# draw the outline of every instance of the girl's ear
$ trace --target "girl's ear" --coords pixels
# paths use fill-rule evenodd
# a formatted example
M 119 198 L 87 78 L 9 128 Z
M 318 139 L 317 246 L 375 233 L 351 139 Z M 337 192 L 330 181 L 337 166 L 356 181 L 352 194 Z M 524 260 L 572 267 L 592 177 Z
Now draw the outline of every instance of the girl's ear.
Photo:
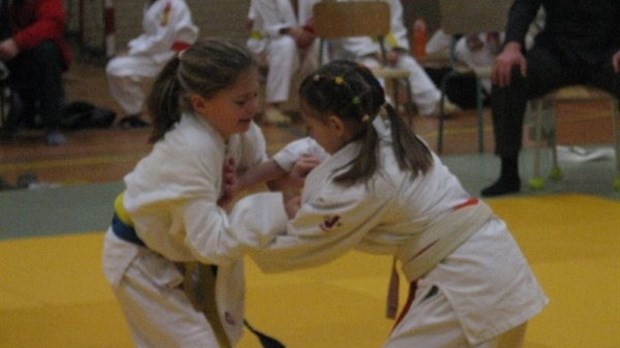
M 192 94 L 190 97 L 190 102 L 193 109 L 194 110 L 199 114 L 204 115 L 205 113 L 206 106 L 207 104 L 205 99 L 201 96 L 197 94 Z
M 328 117 L 327 122 L 328 127 L 333 130 L 338 137 L 345 135 L 346 131 L 345 125 L 341 118 L 335 115 L 332 115 Z

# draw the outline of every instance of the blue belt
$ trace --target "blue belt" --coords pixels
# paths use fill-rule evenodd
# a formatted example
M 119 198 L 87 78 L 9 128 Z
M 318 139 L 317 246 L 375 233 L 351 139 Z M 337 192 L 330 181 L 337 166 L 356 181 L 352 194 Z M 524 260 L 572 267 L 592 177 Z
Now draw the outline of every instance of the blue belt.
M 112 230 L 117 237 L 123 240 L 131 243 L 136 245 L 146 247 L 145 243 L 138 237 L 134 228 L 126 224 L 120 220 L 115 212 L 112 219 Z

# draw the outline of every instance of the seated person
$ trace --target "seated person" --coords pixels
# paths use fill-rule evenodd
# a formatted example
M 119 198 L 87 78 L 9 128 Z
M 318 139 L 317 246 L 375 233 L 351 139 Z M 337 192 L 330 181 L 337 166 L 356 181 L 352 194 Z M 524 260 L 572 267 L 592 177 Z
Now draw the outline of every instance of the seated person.
M 198 34 L 198 28 L 193 23 L 190 10 L 184 0 L 147 0 L 144 5 L 142 25 L 144 33 L 128 42 L 129 51 L 110 60 L 106 68 L 106 72 L 111 94 L 121 107 L 125 115 L 118 124 L 123 128 L 136 128 L 145 127 L 149 125 L 141 116 L 146 95 L 144 89 L 144 85 L 155 77 L 172 57 L 196 41 Z
M 482 32 L 463 36 L 457 41 L 455 49 L 455 56 L 457 60 L 473 70 L 491 69 L 498 54 L 505 36 L 503 32 L 499 33 L 495 32 Z M 426 53 L 435 56 L 449 57 L 449 53 L 452 37 L 444 32 L 442 29 L 438 29 L 431 37 L 426 46 Z M 526 51 L 532 47 L 535 37 L 544 27 L 544 10 L 540 9 L 535 20 L 530 26 L 525 39 Z M 490 94 L 491 90 L 491 81 L 490 77 L 485 77 L 480 79 L 485 92 Z
M 382 0 L 389 4 L 391 13 L 391 32 L 384 41 L 387 57 L 387 64 L 410 71 L 409 81 L 412 91 L 412 97 L 419 114 L 423 116 L 433 116 L 439 113 L 441 92 L 427 74 L 423 67 L 411 56 L 407 32 L 403 20 L 403 8 L 400 0 Z M 342 50 L 342 58 L 354 60 L 371 68 L 381 66 L 381 47 L 372 38 L 356 37 L 340 40 L 339 45 Z M 459 111 L 459 107 L 446 98 L 444 102 L 444 110 L 446 114 L 452 114 Z
M 490 197 L 519 192 L 521 185 L 518 164 L 518 157 L 522 144 L 524 115 L 528 100 L 542 96 L 560 87 L 578 84 L 590 85 L 603 89 L 620 98 L 620 14 L 620 2 L 616 0 L 595 0 L 587 2 L 567 2 L 547 0 L 538 1 L 516 0 L 510 9 L 506 34 L 506 41 L 501 52 L 496 58 L 492 73 L 493 82 L 491 100 L 495 141 L 495 152 L 501 159 L 500 175 L 495 183 L 481 191 L 481 196 Z M 524 40 L 529 26 L 534 19 L 540 7 L 545 9 L 545 28 L 536 37 L 533 47 L 526 52 Z
M 20 107 L 12 107 L 5 129 L 9 135 L 14 135 L 21 123 L 31 127 L 39 126 L 47 129 L 46 140 L 49 145 L 61 145 L 66 143 L 67 139 L 60 131 L 60 117 L 64 96 L 61 75 L 68 68 L 72 54 L 68 44 L 63 38 L 67 21 L 63 0 L 37 0 L 33 1 L 15 0 L 10 3 L 4 0 L 0 12 L 0 58 L 6 65 L 9 72 L 8 83 L 13 93 L 17 95 Z
M 281 104 L 288 101 L 294 74 L 299 71 L 302 75 L 315 69 L 318 63 L 318 46 L 316 42 L 312 24 L 312 7 L 318 0 L 299 0 L 297 8 L 288 0 L 251 0 L 248 17 L 252 32 L 246 46 L 257 56 L 258 60 L 266 63 L 268 67 L 265 90 L 265 100 L 266 104 L 263 122 L 270 124 L 286 125 L 291 123 L 290 118 L 281 111 Z

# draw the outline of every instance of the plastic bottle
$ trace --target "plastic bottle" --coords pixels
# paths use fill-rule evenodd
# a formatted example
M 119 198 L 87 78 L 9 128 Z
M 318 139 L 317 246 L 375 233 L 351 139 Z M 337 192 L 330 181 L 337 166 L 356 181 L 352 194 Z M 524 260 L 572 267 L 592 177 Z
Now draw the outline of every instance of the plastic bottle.
M 427 32 L 427 27 L 426 23 L 423 18 L 418 18 L 413 25 L 413 50 L 412 55 L 417 58 L 422 58 L 426 56 Z

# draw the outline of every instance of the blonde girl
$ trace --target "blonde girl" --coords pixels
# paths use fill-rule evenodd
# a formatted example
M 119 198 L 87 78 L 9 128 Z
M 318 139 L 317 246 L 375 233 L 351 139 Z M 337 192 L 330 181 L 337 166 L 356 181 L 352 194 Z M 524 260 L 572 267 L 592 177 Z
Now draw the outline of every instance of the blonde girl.
M 263 220 L 251 215 L 248 204 L 282 206 L 282 195 L 268 193 L 256 196 L 250 204 L 239 203 L 232 211 L 230 220 L 218 203 L 222 196 L 224 182 L 223 169 L 226 163 L 234 163 L 240 173 L 266 160 L 265 139 L 253 121 L 257 109 L 258 71 L 251 54 L 242 46 L 227 40 L 209 39 L 195 43 L 166 65 L 156 80 L 147 102 L 153 124 L 150 141 L 154 144 L 152 151 L 124 178 L 126 189 L 116 200 L 113 222 L 106 234 L 103 255 L 104 272 L 124 313 L 137 347 L 231 347 L 238 341 L 243 329 L 244 286 L 243 265 L 240 260 L 245 248 L 258 247 L 273 237 L 258 228 L 246 235 L 237 234 L 236 222 L 246 224 L 244 231 Z M 191 280 L 195 275 L 202 283 L 197 284 Z M 206 266 L 196 268 L 196 263 Z

